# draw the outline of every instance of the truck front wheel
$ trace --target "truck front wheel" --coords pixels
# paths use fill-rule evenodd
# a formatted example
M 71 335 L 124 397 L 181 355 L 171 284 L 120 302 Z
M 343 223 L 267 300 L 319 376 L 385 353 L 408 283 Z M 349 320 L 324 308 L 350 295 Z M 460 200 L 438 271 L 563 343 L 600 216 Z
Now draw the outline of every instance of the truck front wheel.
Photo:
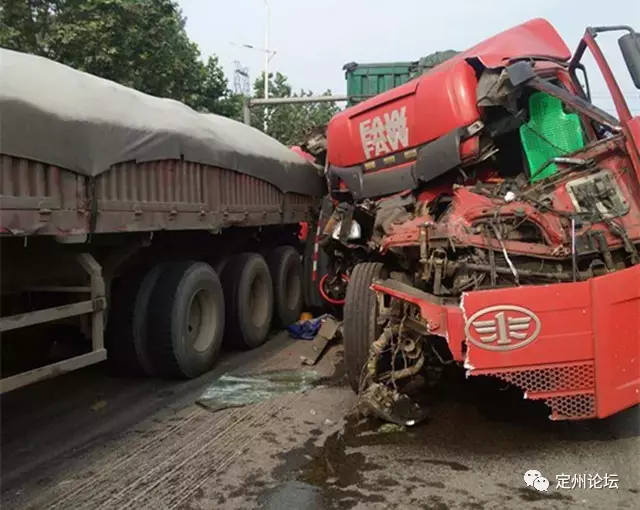
M 374 280 L 382 278 L 385 271 L 382 263 L 361 263 L 356 265 L 350 275 L 345 298 L 343 331 L 344 343 L 344 353 L 347 376 L 352 388 L 357 392 L 363 389 L 364 373 L 364 368 L 368 360 L 371 344 L 376 341 L 382 332 L 382 327 L 378 323 L 379 308 L 376 294 L 370 288 Z
M 211 369 L 217 360 L 222 342 L 225 323 L 225 303 L 221 284 L 217 274 L 208 264 L 201 262 L 180 262 L 169 264 L 158 280 L 150 300 L 148 328 L 151 358 L 158 373 L 168 376 L 186 378 L 194 378 Z
M 268 265 L 264 258 L 256 253 L 242 253 L 227 263 L 222 274 L 222 280 L 226 305 L 226 318 L 227 330 L 225 334 L 228 342 L 237 347 L 248 349 L 256 348 L 266 341 L 271 325 L 273 310 L 273 284 Z

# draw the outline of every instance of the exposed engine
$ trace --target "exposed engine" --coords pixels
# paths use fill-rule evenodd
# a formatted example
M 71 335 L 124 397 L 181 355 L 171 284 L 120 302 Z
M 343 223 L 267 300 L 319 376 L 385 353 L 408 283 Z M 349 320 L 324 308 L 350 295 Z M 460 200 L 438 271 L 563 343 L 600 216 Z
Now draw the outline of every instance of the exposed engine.
M 573 160 L 565 164 L 567 168 L 549 179 L 530 185 L 523 173 L 513 178 L 493 175 L 471 185 L 453 184 L 447 190 L 431 188 L 353 204 L 340 203 L 325 228 L 325 248 L 333 257 L 335 274 L 343 274 L 359 260 L 383 260 L 411 278 L 414 285 L 436 296 L 459 297 L 464 291 L 520 285 L 580 281 L 639 263 L 640 215 L 638 204 L 629 199 L 631 182 L 625 168 L 603 169 L 597 162 L 598 152 L 606 152 L 616 144 L 615 140 L 606 140 L 591 148 L 591 157 Z M 332 289 L 335 299 L 344 290 Z
M 334 304 L 344 303 L 350 272 L 360 261 L 378 261 L 383 263 L 389 276 L 445 303 L 459 303 L 463 293 L 478 290 L 569 282 L 578 282 L 640 264 L 640 209 L 633 197 L 633 178 L 620 159 L 612 156 L 619 141 L 607 139 L 591 146 L 585 155 L 564 160 L 562 170 L 550 178 L 531 184 L 525 174 L 505 178 L 498 172 L 485 173 L 482 179 L 464 179 L 465 183 L 425 188 L 378 199 L 338 205 L 326 226 L 324 244 L 333 264 L 333 272 L 324 280 L 326 292 Z M 369 359 L 361 380 L 361 405 L 386 420 L 407 425 L 425 418 L 425 410 L 408 396 L 437 382 L 445 364 L 455 362 L 443 338 L 433 335 L 418 308 L 401 301 L 379 302 L 379 322 L 385 326 L 378 340 L 371 345 Z M 523 330 L 512 334 L 524 337 L 528 326 L 524 323 L 508 327 Z

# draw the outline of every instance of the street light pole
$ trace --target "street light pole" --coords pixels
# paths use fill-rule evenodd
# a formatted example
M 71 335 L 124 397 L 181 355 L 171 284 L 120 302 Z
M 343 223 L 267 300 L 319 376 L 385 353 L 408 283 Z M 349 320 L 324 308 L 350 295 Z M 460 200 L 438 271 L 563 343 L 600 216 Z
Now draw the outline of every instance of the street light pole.
M 269 75 L 268 71 L 269 63 L 269 21 L 270 16 L 269 5 L 268 0 L 263 0 L 265 5 L 265 29 L 264 68 L 264 98 L 268 100 L 269 88 Z M 267 109 L 265 106 L 264 111 L 264 116 L 263 129 L 265 133 L 267 130 Z
M 268 0 L 264 0 L 265 7 L 266 11 L 265 24 L 265 31 L 264 66 L 264 98 L 267 99 L 269 90 L 268 72 L 269 62 L 269 20 L 270 16 Z

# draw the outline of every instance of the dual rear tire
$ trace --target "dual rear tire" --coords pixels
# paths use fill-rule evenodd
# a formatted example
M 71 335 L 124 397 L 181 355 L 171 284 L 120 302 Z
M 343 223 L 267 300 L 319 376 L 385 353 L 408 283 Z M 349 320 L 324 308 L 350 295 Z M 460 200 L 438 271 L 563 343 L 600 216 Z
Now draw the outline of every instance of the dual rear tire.
M 270 329 L 273 311 L 273 284 L 267 263 L 262 256 L 254 253 L 243 253 L 227 263 L 222 278 L 227 307 L 226 311 L 227 323 L 227 342 L 237 348 L 248 349 L 257 347 L 265 341 Z
M 281 246 L 270 253 L 267 258 L 270 273 L 272 277 L 274 300 L 274 312 L 273 317 L 274 327 L 285 328 L 298 320 L 302 311 L 304 299 L 303 282 L 303 266 L 300 260 L 300 255 L 292 246 Z
M 174 377 L 195 377 L 208 370 L 215 362 L 221 345 L 224 328 L 224 297 L 219 278 L 211 267 L 201 262 L 176 262 L 157 265 L 147 272 L 134 272 L 122 281 L 114 294 L 112 310 L 106 334 L 106 343 L 110 359 L 120 371 L 133 375 L 156 375 Z
M 149 301 L 148 340 L 148 352 L 154 366 L 159 374 L 164 376 L 193 378 L 209 370 L 216 361 L 221 347 L 225 325 L 225 302 L 222 287 L 218 276 L 210 266 L 201 262 L 183 262 L 169 265 L 159 278 Z
M 272 323 L 281 327 L 296 321 L 302 308 L 301 265 L 298 253 L 291 247 L 278 247 L 266 259 L 255 253 L 242 253 L 217 266 L 221 271 L 221 276 L 207 263 L 190 261 L 159 264 L 147 272 L 136 272 L 121 281 L 115 292 L 106 338 L 110 358 L 120 370 L 130 374 L 188 378 L 194 378 L 210 370 L 216 364 L 223 341 L 236 348 L 252 349 L 261 345 L 267 340 Z

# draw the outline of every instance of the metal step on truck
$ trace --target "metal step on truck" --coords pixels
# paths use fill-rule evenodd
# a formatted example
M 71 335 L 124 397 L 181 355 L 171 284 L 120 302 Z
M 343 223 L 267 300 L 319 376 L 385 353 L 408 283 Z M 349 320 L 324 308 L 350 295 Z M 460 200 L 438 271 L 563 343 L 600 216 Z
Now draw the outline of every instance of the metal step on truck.
M 298 236 L 301 221 L 314 225 L 316 211 L 326 191 L 321 169 L 258 130 L 223 117 L 197 112 L 176 101 L 153 97 L 40 57 L 0 49 L 0 257 L 2 378 L 0 384 L 2 393 L 109 358 L 118 369 L 131 374 L 193 378 L 213 368 L 223 342 L 248 350 L 265 342 L 271 329 L 296 321 L 308 295 L 302 258 L 305 248 Z

